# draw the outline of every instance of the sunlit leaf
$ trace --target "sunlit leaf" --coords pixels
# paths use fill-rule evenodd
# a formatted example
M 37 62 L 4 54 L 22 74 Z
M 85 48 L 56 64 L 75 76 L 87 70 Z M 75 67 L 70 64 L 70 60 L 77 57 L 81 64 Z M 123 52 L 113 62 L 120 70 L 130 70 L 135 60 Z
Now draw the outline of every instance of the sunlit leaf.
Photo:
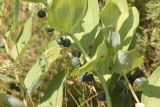
M 4 94 L 5 93 L 0 93 L 0 104 L 2 104 L 6 107 L 25 107 L 23 103 L 23 101 L 21 101 L 18 99 L 10 95 Z
M 159 92 L 160 88 L 160 67 L 158 67 L 151 75 L 148 79 L 148 81 L 145 85 L 142 93 L 142 103 L 144 103 L 145 107 L 158 107 L 160 104 L 160 90 Z
M 31 37 L 32 25 L 32 17 L 29 17 L 29 18 L 26 22 L 23 29 L 22 33 L 19 38 L 17 42 L 13 47 L 10 54 L 13 59 L 15 60 L 19 57 L 21 57 L 26 49 L 26 47 Z
M 120 32 L 119 30 L 122 40 L 122 41 L 126 43 L 127 40 L 128 42 L 127 46 L 125 43 L 124 47 L 125 45 L 124 49 L 127 50 L 130 45 L 134 45 L 132 44 L 130 44 L 133 36 L 137 27 L 139 23 L 139 15 L 138 10 L 134 7 L 133 7 L 129 9 L 129 16 L 125 21 L 120 29 Z M 128 41 L 128 38 L 130 38 L 130 41 Z
M 51 26 L 57 30 L 60 31 L 67 33 L 68 33 L 72 34 L 75 30 L 75 29 L 79 24 L 80 22 L 81 24 L 82 20 L 84 17 L 86 13 L 87 9 L 88 1 L 86 0 L 54 0 L 48 10 L 48 21 Z
M 116 56 L 115 62 L 113 66 L 113 71 L 120 74 L 124 74 L 127 73 L 137 67 L 141 64 L 142 64 L 143 60 L 143 56 L 139 56 L 136 51 L 136 50 L 127 51 L 121 50 L 119 50 Z
M 28 73 L 24 81 L 26 87 L 30 92 L 37 88 L 40 84 L 46 73 L 50 68 L 53 62 L 59 57 L 60 51 L 60 46 L 55 42 L 57 41 L 51 41 L 47 46 L 45 49 L 45 50 L 42 55 L 33 66 Z
M 126 0 L 110 0 L 112 1 L 107 4 L 106 5 L 104 9 L 100 15 L 100 17 L 102 21 L 105 26 L 114 26 L 118 32 L 118 30 L 119 30 L 123 23 L 127 18 L 129 14 L 128 11 L 128 6 Z
M 94 55 L 91 59 L 91 60 L 81 67 L 77 68 L 73 71 L 71 75 L 75 75 L 73 76 L 78 75 L 79 75 L 84 73 L 88 71 L 92 71 L 96 69 L 102 62 L 103 64 L 104 59 L 108 56 L 108 51 L 109 53 L 108 49 L 108 45 L 106 41 L 106 39 L 103 40 L 103 41 L 98 47 L 95 54 Z
M 11 82 L 16 81 L 14 79 L 6 75 L 4 75 L 0 74 L 0 80 L 6 82 Z

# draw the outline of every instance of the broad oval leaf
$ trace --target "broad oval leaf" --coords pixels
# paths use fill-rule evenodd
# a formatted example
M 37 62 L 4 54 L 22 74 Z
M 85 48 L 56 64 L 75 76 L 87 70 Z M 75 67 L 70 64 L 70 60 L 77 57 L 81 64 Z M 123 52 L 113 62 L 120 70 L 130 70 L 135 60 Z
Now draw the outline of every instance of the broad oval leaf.
M 57 30 L 60 31 L 67 33 L 71 33 L 72 34 L 75 30 L 75 29 L 82 20 L 84 17 L 86 13 L 87 9 L 88 1 L 86 0 L 54 0 L 53 2 L 52 0 L 52 5 L 49 7 L 48 12 L 48 20 L 50 25 Z
M 107 3 L 104 9 L 100 15 L 100 17 L 102 21 L 102 23 L 106 26 L 114 26 L 118 32 L 123 23 L 127 18 L 129 14 L 128 11 L 128 6 L 126 0 L 111 0 L 111 2 Z
M 122 75 L 127 73 L 140 65 L 143 61 L 143 56 L 139 56 L 136 51 L 136 50 L 127 51 L 121 50 L 120 49 L 117 53 L 116 58 L 115 56 L 115 61 L 113 67 L 113 72 L 115 72 L 119 74 L 123 74 Z
M 31 37 L 32 27 L 32 17 L 29 17 L 24 26 L 22 33 L 19 38 L 17 42 L 13 47 L 11 51 L 10 56 L 15 60 L 17 60 L 18 57 L 21 57 L 26 49 L 26 47 Z
M 38 107 L 62 107 L 63 97 L 63 84 L 65 76 L 65 72 L 63 71 L 59 71 L 50 82 L 49 86 L 47 90 L 44 95 L 44 97 L 42 99 L 41 104 L 38 105 Z
M 55 42 L 57 41 L 50 41 L 52 42 L 48 43 L 47 47 L 45 49 L 44 53 L 42 55 L 33 66 L 28 73 L 24 81 L 25 87 L 29 90 L 27 91 L 31 92 L 39 86 L 46 73 L 50 68 L 53 62 L 59 57 L 60 51 L 60 46 Z
M 76 76 L 84 73 L 88 71 L 92 71 L 96 69 L 102 62 L 103 64 L 104 59 L 109 56 L 108 55 L 109 49 L 108 51 L 109 47 L 108 49 L 108 44 L 105 38 L 100 45 L 98 47 L 95 54 L 94 55 L 91 59 L 92 60 L 89 60 L 86 64 L 81 67 L 75 69 L 71 74 L 72 76 Z
M 88 0 L 88 9 L 86 15 L 83 20 L 83 25 L 82 26 L 84 30 L 84 32 L 85 34 L 90 32 L 90 31 L 94 29 L 99 22 L 99 9 L 98 0 Z
M 0 104 L 1 104 L 5 105 L 2 107 L 25 107 L 23 101 L 20 100 L 15 97 L 13 97 L 13 96 L 2 93 L 0 93 Z
M 123 44 L 124 48 L 123 46 L 123 49 L 126 50 L 128 49 L 130 45 L 134 45 L 130 43 L 132 42 L 131 41 L 132 39 L 136 29 L 139 24 L 139 15 L 138 10 L 134 7 L 133 7 L 129 9 L 129 15 L 127 19 L 125 21 L 120 29 L 120 31 L 119 31 L 123 42 L 126 43 L 127 40 L 128 43 L 127 44 Z M 130 41 L 128 41 L 128 38 L 130 38 Z
M 44 3 L 48 0 L 23 0 L 23 1 L 36 3 Z
M 160 103 L 160 90 L 159 92 L 160 88 L 160 67 L 158 67 L 151 75 L 148 79 L 148 81 L 145 85 L 142 93 L 142 103 L 144 103 L 145 107 L 159 107 Z

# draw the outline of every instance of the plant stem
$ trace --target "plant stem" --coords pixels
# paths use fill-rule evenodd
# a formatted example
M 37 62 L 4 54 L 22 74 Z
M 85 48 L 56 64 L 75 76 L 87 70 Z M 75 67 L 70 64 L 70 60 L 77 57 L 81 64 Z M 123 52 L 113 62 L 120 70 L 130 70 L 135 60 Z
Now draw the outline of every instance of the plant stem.
M 124 75 L 124 77 L 126 80 L 128 84 L 130 90 L 134 98 L 137 103 L 141 103 L 140 102 L 132 87 L 126 75 Z
M 103 76 L 100 72 L 96 72 L 97 75 L 102 84 L 103 88 L 104 89 L 107 101 L 107 107 L 112 107 L 111 97 L 110 99 L 110 97 L 108 88 L 105 82 L 105 80 Z
M 76 37 L 75 35 L 70 35 L 72 39 L 73 39 L 80 49 L 85 57 L 85 58 L 87 62 L 91 59 L 90 58 L 83 47 L 79 41 Z

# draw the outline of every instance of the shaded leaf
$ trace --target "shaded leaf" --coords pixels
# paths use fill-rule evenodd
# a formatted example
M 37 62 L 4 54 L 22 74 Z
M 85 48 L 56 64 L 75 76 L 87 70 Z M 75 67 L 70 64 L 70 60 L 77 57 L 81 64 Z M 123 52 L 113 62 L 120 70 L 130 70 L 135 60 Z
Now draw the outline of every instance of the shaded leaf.
M 49 86 L 46 92 L 45 93 L 43 99 L 42 97 L 42 101 L 40 105 L 37 106 L 40 107 L 62 107 L 63 97 L 63 83 L 65 75 L 65 72 L 63 71 L 59 71 L 50 82 Z

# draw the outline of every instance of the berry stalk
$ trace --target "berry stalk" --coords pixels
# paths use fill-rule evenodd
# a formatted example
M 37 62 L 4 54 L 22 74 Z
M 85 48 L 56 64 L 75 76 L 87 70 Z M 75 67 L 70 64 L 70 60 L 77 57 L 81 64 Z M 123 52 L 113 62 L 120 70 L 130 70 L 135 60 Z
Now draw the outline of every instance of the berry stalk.
M 141 103 L 140 102 L 132 87 L 126 75 L 124 75 L 124 77 L 126 80 L 128 84 L 130 90 L 134 98 L 137 103 Z
M 105 80 L 103 76 L 100 72 L 96 72 L 97 75 L 99 79 L 102 84 L 103 88 L 105 92 L 107 103 L 107 107 L 112 107 L 111 97 L 110 97 L 108 88 L 105 82 Z
M 71 37 L 76 43 L 85 57 L 85 58 L 87 62 L 91 59 L 90 58 L 83 47 L 79 41 L 74 35 L 70 35 Z

